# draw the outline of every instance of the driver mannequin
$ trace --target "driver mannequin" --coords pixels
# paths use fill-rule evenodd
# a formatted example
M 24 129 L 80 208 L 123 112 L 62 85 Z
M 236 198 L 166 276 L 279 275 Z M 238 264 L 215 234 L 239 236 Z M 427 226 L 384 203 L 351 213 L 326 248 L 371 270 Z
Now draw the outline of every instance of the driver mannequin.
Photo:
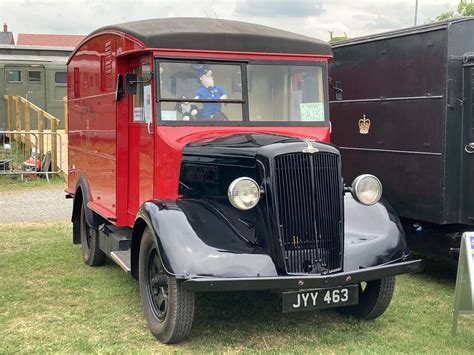
M 214 85 L 214 81 L 213 77 L 212 72 L 209 68 L 203 68 L 198 71 L 198 75 L 199 81 L 201 85 L 196 94 L 195 99 L 212 100 L 227 99 L 226 91 L 221 87 L 217 85 Z M 200 112 L 200 120 L 228 120 L 227 116 L 221 111 L 221 103 L 204 103 L 201 111 Z

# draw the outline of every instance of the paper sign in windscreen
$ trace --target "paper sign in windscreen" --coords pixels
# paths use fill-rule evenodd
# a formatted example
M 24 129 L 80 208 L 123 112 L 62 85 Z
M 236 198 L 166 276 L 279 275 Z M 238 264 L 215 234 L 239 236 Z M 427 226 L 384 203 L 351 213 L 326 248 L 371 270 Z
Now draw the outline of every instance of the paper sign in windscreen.
M 134 107 L 133 110 L 133 121 L 136 122 L 142 122 L 143 120 L 143 107 Z
M 316 103 L 300 103 L 301 121 L 308 121 L 321 122 L 325 120 L 324 103 L 314 102 Z

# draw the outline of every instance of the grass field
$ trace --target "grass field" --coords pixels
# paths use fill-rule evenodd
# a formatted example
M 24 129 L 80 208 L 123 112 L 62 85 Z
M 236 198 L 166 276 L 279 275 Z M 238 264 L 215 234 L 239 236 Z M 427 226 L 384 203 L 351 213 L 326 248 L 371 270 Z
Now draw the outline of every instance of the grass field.
M 450 334 L 452 301 L 454 288 L 455 270 L 444 265 L 430 264 L 423 274 L 400 276 L 398 280 L 395 297 L 389 310 L 377 321 L 363 322 L 346 318 L 333 311 L 284 315 L 279 312 L 279 296 L 270 293 L 198 294 L 196 316 L 190 340 L 179 345 L 166 346 L 156 342 L 148 330 L 141 311 L 138 283 L 111 262 L 100 268 L 89 268 L 82 262 L 80 247 L 71 244 L 70 223 L 30 224 L 21 225 L 0 225 L 0 279 L 0 353 L 25 352 L 206 352 L 322 352 L 326 353 L 353 352 L 393 352 L 440 353 L 453 352 L 472 353 L 474 346 L 474 316 L 461 316 L 458 336 L 454 339 Z
M 51 177 L 49 182 L 44 178 L 37 177 L 33 175 L 29 176 L 25 175 L 22 181 L 20 175 L 0 175 L 0 192 L 33 188 L 37 188 L 62 185 L 66 186 L 66 182 L 61 178 L 57 176 Z

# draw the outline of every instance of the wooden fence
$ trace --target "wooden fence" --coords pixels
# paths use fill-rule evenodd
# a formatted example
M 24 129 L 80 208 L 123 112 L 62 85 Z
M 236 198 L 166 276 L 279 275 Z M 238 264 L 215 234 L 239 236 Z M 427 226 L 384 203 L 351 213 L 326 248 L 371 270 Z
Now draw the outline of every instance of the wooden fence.
M 21 96 L 5 95 L 3 96 L 7 103 L 7 131 L 31 131 L 31 111 L 36 112 L 38 125 L 37 130 L 40 133 L 48 130 L 46 123 L 49 123 L 51 135 L 51 162 L 53 167 L 59 167 L 58 160 L 58 142 L 57 133 L 60 120 Z M 31 150 L 32 144 L 28 135 L 12 134 L 9 138 L 15 141 L 22 141 L 26 146 L 27 151 Z M 38 145 L 36 149 L 41 160 L 46 153 L 43 135 L 38 135 Z M 68 129 L 67 110 L 67 97 L 63 98 L 65 109 L 65 126 L 66 134 Z

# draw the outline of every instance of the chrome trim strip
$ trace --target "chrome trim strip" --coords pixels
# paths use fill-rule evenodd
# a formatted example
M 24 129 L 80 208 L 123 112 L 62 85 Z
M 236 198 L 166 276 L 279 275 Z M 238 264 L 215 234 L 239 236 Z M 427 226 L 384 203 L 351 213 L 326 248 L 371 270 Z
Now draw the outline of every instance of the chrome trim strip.
M 442 153 L 429 152 L 409 151 L 396 150 L 380 149 L 366 148 L 348 147 L 344 147 L 340 146 L 339 149 L 347 150 L 366 151 L 382 152 L 393 153 L 408 154 L 423 155 L 438 156 L 442 156 Z
M 365 102 L 374 102 L 395 101 L 401 101 L 405 100 L 406 101 L 413 100 L 434 99 L 440 99 L 444 98 L 444 95 L 427 95 L 423 96 L 403 97 L 390 97 L 386 98 L 382 97 L 380 98 L 366 99 L 359 99 L 335 101 L 330 101 L 331 105 L 333 103 L 344 103 Z

